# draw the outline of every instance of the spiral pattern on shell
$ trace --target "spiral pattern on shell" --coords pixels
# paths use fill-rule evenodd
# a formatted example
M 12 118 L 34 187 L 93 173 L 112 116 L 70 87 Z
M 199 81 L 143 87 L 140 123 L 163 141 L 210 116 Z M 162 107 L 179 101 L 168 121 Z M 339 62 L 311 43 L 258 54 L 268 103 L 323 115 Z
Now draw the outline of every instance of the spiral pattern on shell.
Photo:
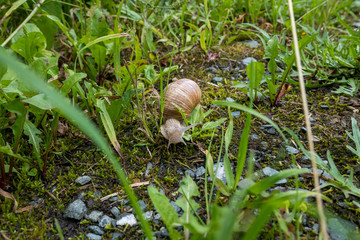
M 164 115 L 165 119 L 175 119 L 182 120 L 182 115 L 174 104 L 175 104 L 185 113 L 185 117 L 189 116 L 194 108 L 200 103 L 201 95 L 201 91 L 197 83 L 189 79 L 180 79 L 168 85 L 166 89 L 166 96 L 164 110 Z

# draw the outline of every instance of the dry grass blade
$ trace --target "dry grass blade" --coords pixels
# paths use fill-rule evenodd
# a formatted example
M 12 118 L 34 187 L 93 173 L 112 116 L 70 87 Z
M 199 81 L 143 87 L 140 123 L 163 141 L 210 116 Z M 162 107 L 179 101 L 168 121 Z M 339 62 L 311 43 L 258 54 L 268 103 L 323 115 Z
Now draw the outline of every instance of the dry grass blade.
M 298 42 L 294 14 L 293 9 L 292 0 L 288 0 L 289 10 L 294 46 L 295 55 L 297 66 L 298 71 L 300 88 L 301 92 L 303 109 L 304 113 L 307 132 L 307 137 L 309 144 L 309 148 L 310 152 L 313 171 L 314 183 L 316 191 L 316 199 L 320 222 L 322 236 L 324 240 L 328 240 L 329 239 L 327 231 L 327 226 L 322 202 L 320 189 L 319 184 L 319 178 L 317 170 L 317 166 L 315 160 L 313 139 L 309 117 L 309 111 L 307 101 L 304 81 L 302 73 L 302 68 L 301 64 L 299 47 Z
M 6 198 L 8 198 L 14 201 L 14 203 L 13 210 L 16 211 L 18 204 L 14 196 L 11 194 L 5 191 L 0 188 L 0 195 L 1 195 Z

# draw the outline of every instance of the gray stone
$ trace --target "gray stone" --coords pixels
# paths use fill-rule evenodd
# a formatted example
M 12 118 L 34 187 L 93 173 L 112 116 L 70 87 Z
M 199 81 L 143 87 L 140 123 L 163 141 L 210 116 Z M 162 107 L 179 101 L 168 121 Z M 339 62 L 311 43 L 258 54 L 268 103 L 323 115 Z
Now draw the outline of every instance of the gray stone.
M 147 165 L 147 168 L 145 172 L 145 177 L 146 177 L 150 176 L 148 175 L 153 165 L 151 165 L 153 164 L 149 162 Z
M 169 237 L 169 234 L 166 228 L 165 227 L 161 227 L 160 231 L 155 231 L 154 234 L 158 236 L 165 237 Z
M 225 171 L 224 164 L 225 163 L 221 162 L 217 164 L 214 164 L 213 170 L 215 174 L 216 173 L 216 177 L 226 184 L 227 183 Z M 218 168 L 217 173 L 216 171 L 217 167 Z
M 88 225 L 88 229 L 92 231 L 94 233 L 99 235 L 103 235 L 105 232 L 98 226 L 94 225 L 90 225 L 89 227 Z
M 232 117 L 235 118 L 240 116 L 241 114 L 241 112 L 239 111 L 233 111 L 235 112 L 231 112 Z
M 99 226 L 103 228 L 107 225 L 110 224 L 114 227 L 116 226 L 116 222 L 115 219 L 112 218 L 106 215 L 105 215 L 101 217 L 99 221 Z
M 85 215 L 85 218 L 93 222 L 98 222 L 99 218 L 103 215 L 103 212 L 95 210 L 93 211 L 88 215 Z
M 260 144 L 260 149 L 265 150 L 269 147 L 269 145 L 266 141 L 262 141 Z
M 231 102 L 235 102 L 235 100 L 230 97 L 228 97 L 227 96 L 226 101 Z
M 78 177 L 75 181 L 77 183 L 81 185 L 84 185 L 90 182 L 91 180 L 92 179 L 88 176 L 80 176 L 82 177 Z
M 252 62 L 257 62 L 257 60 L 251 57 L 248 57 L 244 59 L 243 58 L 242 63 L 246 66 L 248 65 Z
M 255 48 L 259 46 L 259 43 L 257 41 L 251 40 L 246 40 L 248 41 L 244 41 L 243 43 L 251 47 L 251 48 Z
M 315 122 L 317 121 L 313 118 L 311 117 L 309 118 L 310 122 Z
M 113 197 L 109 199 L 110 202 L 114 202 L 119 200 L 121 199 L 117 196 Z
M 286 146 L 286 149 L 289 154 L 295 155 L 299 153 L 300 151 L 297 149 L 291 146 Z
M 263 173 L 268 176 L 270 176 L 274 175 L 278 173 L 278 171 L 269 167 L 265 167 L 264 169 L 263 167 Z M 286 179 L 282 179 L 277 182 L 275 183 L 278 184 L 282 184 L 287 182 L 287 180 Z
M 353 23 L 352 25 L 353 27 L 360 28 L 360 22 L 356 22 L 358 23 Z
M 115 218 L 118 218 L 120 215 L 120 210 L 116 207 L 112 207 L 114 208 L 110 208 L 112 209 L 110 210 L 112 214 L 113 214 Z
M 103 238 L 100 236 L 92 233 L 88 233 L 87 235 L 86 233 L 86 237 L 91 240 L 100 240 Z
M 319 106 L 323 109 L 329 109 L 329 106 L 327 105 L 321 105 Z
M 121 232 L 114 232 L 112 235 L 112 236 L 111 240 L 115 240 L 120 239 L 124 236 L 123 235 Z
M 136 224 L 137 224 L 137 222 L 134 214 L 126 213 L 122 215 L 121 215 L 120 219 L 116 222 L 116 225 L 120 225 L 120 226 L 128 224 L 128 225 L 132 226 Z
M 256 134 L 251 134 L 250 137 L 254 140 L 256 140 L 260 138 L 260 136 Z
M 181 208 L 180 207 L 176 205 L 174 201 L 170 201 L 170 203 L 178 214 L 179 213 L 181 212 Z
M 155 220 L 160 220 L 161 216 L 160 214 L 156 214 L 154 217 Z
M 212 80 L 212 81 L 217 82 L 222 82 L 223 78 L 221 77 L 214 77 Z
M 81 220 L 84 216 L 87 211 L 87 210 L 86 206 L 84 202 L 78 199 L 79 200 L 76 200 L 69 205 L 64 214 L 65 217 L 75 219 L 77 220 Z
M 147 207 L 147 206 L 143 200 L 139 200 L 138 203 L 139 204 L 142 211 L 145 211 Z
M 219 70 L 212 66 L 209 67 L 204 70 L 214 73 L 215 73 Z
M 263 125 L 259 128 L 261 129 L 266 133 L 273 135 L 277 134 L 276 133 L 276 129 L 271 125 Z
M 153 211 L 148 211 L 144 213 L 144 218 L 148 221 L 152 220 L 153 216 Z
M 185 174 L 189 175 L 192 179 L 193 178 L 195 177 L 195 173 L 191 170 L 189 169 L 185 171 Z
M 204 167 L 202 166 L 198 168 L 195 173 L 197 178 L 198 178 L 205 174 L 206 171 Z

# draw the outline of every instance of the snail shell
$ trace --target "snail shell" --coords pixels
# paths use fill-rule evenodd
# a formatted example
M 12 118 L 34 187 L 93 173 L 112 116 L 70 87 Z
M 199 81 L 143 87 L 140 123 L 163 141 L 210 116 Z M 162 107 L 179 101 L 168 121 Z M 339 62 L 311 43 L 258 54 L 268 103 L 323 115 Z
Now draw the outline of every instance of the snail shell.
M 166 97 L 165 101 L 164 112 L 163 114 L 165 119 L 174 119 L 181 120 L 182 116 L 178 109 L 177 109 L 176 105 L 185 113 L 185 117 L 189 117 L 193 109 L 200 103 L 201 95 L 201 91 L 198 85 L 193 81 L 189 79 L 180 79 L 168 85 L 166 89 L 165 88 L 166 93 Z

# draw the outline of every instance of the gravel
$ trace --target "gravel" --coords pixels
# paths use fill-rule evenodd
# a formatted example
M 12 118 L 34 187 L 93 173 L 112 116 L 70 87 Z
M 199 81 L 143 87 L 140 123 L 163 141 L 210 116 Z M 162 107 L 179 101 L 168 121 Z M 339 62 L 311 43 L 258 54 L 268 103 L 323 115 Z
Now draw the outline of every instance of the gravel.
M 86 206 L 84 202 L 78 199 L 77 199 L 69 205 L 64 214 L 64 217 L 71 218 L 71 219 L 80 220 L 84 217 L 87 210 Z

